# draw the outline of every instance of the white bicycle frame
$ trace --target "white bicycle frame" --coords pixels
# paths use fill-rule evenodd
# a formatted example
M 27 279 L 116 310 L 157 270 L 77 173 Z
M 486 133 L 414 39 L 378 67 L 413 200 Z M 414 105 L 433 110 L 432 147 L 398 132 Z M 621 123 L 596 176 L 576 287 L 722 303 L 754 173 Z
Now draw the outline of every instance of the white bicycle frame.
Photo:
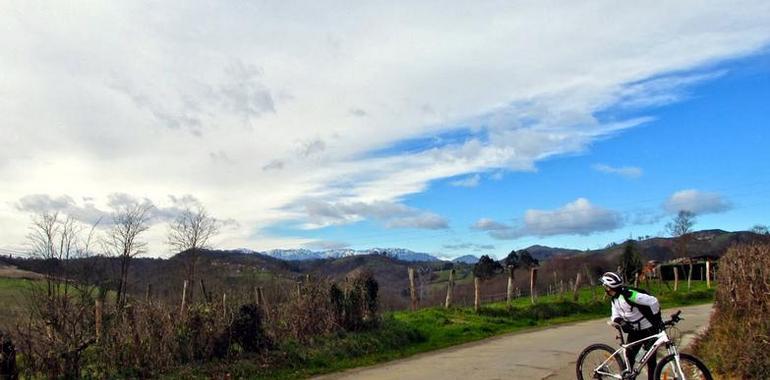
M 611 356 L 594 369 L 594 372 L 606 376 L 622 380 L 623 376 L 604 372 L 599 369 L 606 368 L 607 363 L 611 361 L 619 353 L 622 358 L 626 368 L 629 368 L 637 376 L 643 367 L 662 345 L 666 345 L 669 354 L 673 354 L 675 359 L 676 369 L 681 379 L 685 379 L 681 366 L 678 351 L 675 344 L 670 340 L 665 330 L 659 333 L 637 341 L 626 344 L 621 344 L 619 349 L 614 352 Z M 627 348 L 655 339 L 654 343 L 639 362 L 637 367 L 632 367 L 632 362 L 630 364 L 626 354 Z

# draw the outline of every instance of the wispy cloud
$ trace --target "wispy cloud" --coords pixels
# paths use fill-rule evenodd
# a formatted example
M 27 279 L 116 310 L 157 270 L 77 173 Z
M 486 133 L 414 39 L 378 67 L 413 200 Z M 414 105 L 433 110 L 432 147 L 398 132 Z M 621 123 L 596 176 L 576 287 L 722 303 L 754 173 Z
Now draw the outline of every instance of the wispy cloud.
M 698 214 L 721 213 L 729 210 L 734 206 L 721 195 L 713 192 L 704 192 L 692 189 L 688 189 L 675 192 L 670 196 L 662 206 L 666 212 L 673 214 L 683 210 Z
M 630 166 L 618 167 L 614 167 L 609 165 L 603 164 L 593 164 L 593 169 L 600 172 L 611 174 L 616 174 L 624 177 L 633 179 L 641 177 L 643 173 L 642 169 L 637 167 Z

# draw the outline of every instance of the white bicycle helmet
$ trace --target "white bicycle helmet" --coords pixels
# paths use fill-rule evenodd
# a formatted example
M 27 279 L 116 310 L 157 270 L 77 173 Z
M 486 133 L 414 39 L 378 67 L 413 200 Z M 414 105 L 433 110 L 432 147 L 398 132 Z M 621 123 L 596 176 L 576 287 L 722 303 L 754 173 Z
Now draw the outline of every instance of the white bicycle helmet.
M 606 272 L 601 276 L 600 281 L 604 286 L 614 289 L 623 286 L 623 281 L 622 277 L 618 274 L 613 272 Z

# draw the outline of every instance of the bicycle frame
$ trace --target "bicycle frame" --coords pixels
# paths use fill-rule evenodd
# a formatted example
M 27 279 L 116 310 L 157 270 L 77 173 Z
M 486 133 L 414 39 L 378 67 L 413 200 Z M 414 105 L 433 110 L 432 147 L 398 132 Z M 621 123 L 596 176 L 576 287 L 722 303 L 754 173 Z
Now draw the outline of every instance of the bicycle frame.
M 664 330 L 659 333 L 637 341 L 626 344 L 621 343 L 620 348 L 616 351 L 596 368 L 594 370 L 596 373 L 618 379 L 623 379 L 623 375 L 619 376 L 599 370 L 614 358 L 616 355 L 620 354 L 625 365 L 632 372 L 633 376 L 637 375 L 650 359 L 662 345 L 666 345 L 669 354 L 674 354 L 677 370 L 681 374 L 681 368 L 677 349 L 675 344 L 669 338 Z M 634 368 L 627 358 L 626 351 L 631 347 L 642 344 L 653 339 L 656 340 L 640 361 Z M 620 333 L 622 338 L 622 331 Z

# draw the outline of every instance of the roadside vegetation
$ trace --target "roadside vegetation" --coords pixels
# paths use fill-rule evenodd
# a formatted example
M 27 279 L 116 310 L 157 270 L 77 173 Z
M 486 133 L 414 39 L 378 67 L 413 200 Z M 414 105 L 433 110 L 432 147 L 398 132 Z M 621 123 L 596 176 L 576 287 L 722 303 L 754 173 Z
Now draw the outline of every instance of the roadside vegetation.
M 714 313 L 708 330 L 695 344 L 695 352 L 705 360 L 713 371 L 727 378 L 758 379 L 770 379 L 770 300 L 770 244 L 755 244 L 731 247 L 721 260 L 720 277 L 724 279 L 716 294 Z
M 276 346 L 274 351 L 258 356 L 245 357 L 232 361 L 220 361 L 207 363 L 198 367 L 179 369 L 166 374 L 167 378 L 204 378 L 225 376 L 273 379 L 299 379 L 315 375 L 382 362 L 483 339 L 497 335 L 560 324 L 606 317 L 609 309 L 609 301 L 602 297 L 603 291 L 597 287 L 580 289 L 577 303 L 572 301 L 572 294 L 539 297 L 533 306 L 529 298 L 518 298 L 510 304 L 503 302 L 484 305 L 477 313 L 472 307 L 444 308 L 427 308 L 414 311 L 403 311 L 384 313 L 377 328 L 361 332 L 332 334 L 301 344 L 295 340 L 288 340 Z M 694 305 L 712 302 L 715 288 L 707 289 L 705 282 L 694 282 L 690 291 L 682 290 L 675 292 L 664 284 L 652 283 L 648 290 L 658 295 L 664 308 Z

